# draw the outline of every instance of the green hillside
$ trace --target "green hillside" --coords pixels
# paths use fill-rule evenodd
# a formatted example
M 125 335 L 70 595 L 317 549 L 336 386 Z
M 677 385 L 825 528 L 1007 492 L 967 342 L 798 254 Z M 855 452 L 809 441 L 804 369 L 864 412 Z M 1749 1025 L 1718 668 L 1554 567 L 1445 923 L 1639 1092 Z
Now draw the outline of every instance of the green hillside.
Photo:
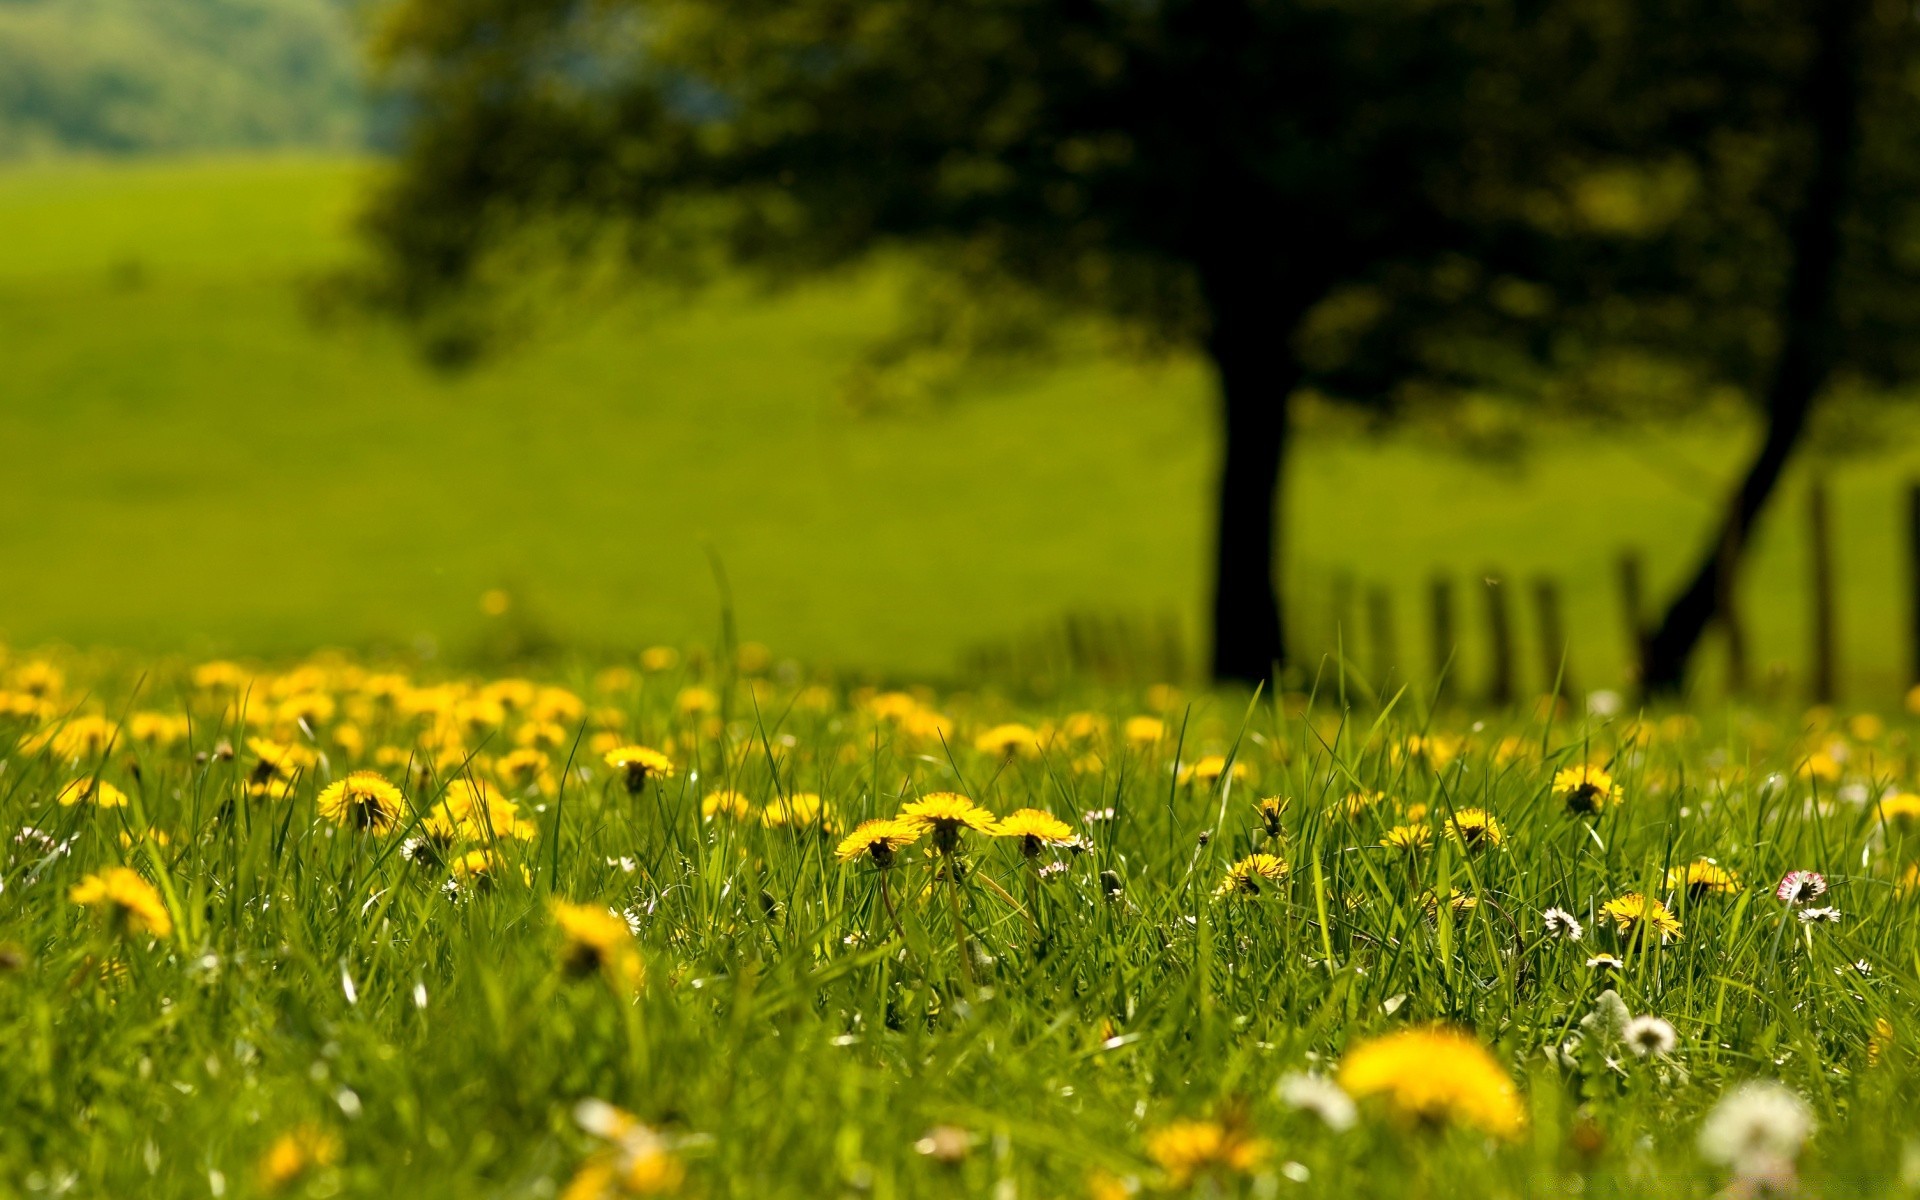
M 368 165 L 313 157 L 18 168 L 0 177 L 0 339 L 8 360 L 1 416 L 1 629 L 16 643 L 47 639 L 268 652 L 330 642 L 470 640 L 481 627 L 480 593 L 505 585 L 561 639 L 620 646 L 711 635 L 719 616 L 710 552 L 729 574 L 744 634 L 797 654 L 903 670 L 941 670 L 968 645 L 1028 630 L 1070 610 L 1179 615 L 1191 634 L 1203 594 L 1211 413 L 1205 374 L 1194 362 L 1155 367 L 1088 359 L 1001 383 L 930 414 L 861 418 L 840 404 L 837 387 L 867 337 L 886 327 L 898 279 L 877 271 L 769 299 L 730 288 L 694 303 L 652 295 L 590 319 L 557 318 L 534 344 L 472 375 L 449 379 L 425 370 L 394 333 L 364 326 L 320 330 L 305 316 L 301 286 L 352 252 L 345 226 Z M 1616 680 L 1623 651 L 1612 563 L 1622 545 L 1643 546 L 1660 589 L 1690 556 L 1721 491 L 1740 438 L 1709 434 L 1634 445 L 1561 434 L 1514 472 L 1435 455 L 1408 441 L 1373 443 L 1313 434 L 1298 445 L 1291 519 L 1296 634 L 1318 645 L 1330 641 L 1332 578 L 1344 571 L 1394 587 L 1402 655 L 1425 666 L 1425 618 L 1415 610 L 1431 570 L 1553 572 L 1566 587 L 1581 682 Z M 1905 480 L 1920 460 L 1904 450 L 1850 465 L 1836 481 L 1844 632 L 1853 678 L 1890 696 L 1906 654 L 1899 520 Z M 1800 503 L 1794 493 L 1771 522 L 1749 583 L 1756 665 L 1799 670 L 1805 647 Z M 1481 676 L 1475 621 L 1462 670 Z
M 358 63 L 343 0 L 0 0 L 0 158 L 78 151 L 109 153 L 279 146 L 346 147 L 359 143 L 365 123 Z

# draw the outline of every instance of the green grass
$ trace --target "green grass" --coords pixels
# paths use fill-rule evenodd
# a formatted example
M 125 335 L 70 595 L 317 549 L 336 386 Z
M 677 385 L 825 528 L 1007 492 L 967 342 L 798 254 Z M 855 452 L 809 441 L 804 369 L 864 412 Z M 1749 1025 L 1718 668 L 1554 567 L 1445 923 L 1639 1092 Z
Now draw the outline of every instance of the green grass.
M 392 330 L 316 327 L 305 318 L 300 288 L 353 253 L 346 225 L 371 166 L 344 160 L 272 158 L 25 167 L 0 176 L 0 345 L 7 349 L 0 418 L 0 559 L 13 564 L 0 595 L 0 628 L 11 640 L 291 654 L 315 643 L 465 644 L 479 635 L 479 593 L 506 584 L 567 644 L 626 647 L 712 635 L 721 606 L 709 555 L 725 563 L 744 634 L 813 660 L 907 672 L 946 671 L 963 647 L 1028 630 L 1070 610 L 1178 615 L 1195 644 L 1205 582 L 1212 419 L 1206 371 L 1190 360 L 1150 367 L 1085 357 L 978 388 L 937 412 L 872 419 L 849 414 L 836 389 L 866 339 L 887 328 L 900 278 L 876 269 L 769 299 L 730 285 L 690 304 L 654 295 L 587 317 L 556 318 L 533 345 L 473 375 L 449 380 L 424 369 Z M 1295 452 L 1287 551 L 1298 640 L 1312 652 L 1332 643 L 1331 581 L 1341 571 L 1394 589 L 1403 661 L 1425 673 L 1424 581 L 1434 569 L 1556 574 L 1567 590 L 1577 682 L 1617 682 L 1624 653 L 1611 564 L 1621 546 L 1644 547 L 1656 592 L 1693 556 L 1742 440 L 1719 432 L 1624 442 L 1549 430 L 1518 472 L 1436 455 L 1407 439 L 1377 442 L 1310 433 Z M 1902 487 L 1920 459 L 1908 450 L 1843 466 L 1835 480 L 1845 651 L 1855 694 L 1889 698 L 1904 681 L 1905 586 L 1899 548 Z M 1792 486 L 1747 580 L 1755 665 L 1801 671 L 1805 655 L 1801 518 Z M 1485 673 L 1472 620 L 1460 667 L 1471 682 Z
M 197 688 L 176 667 L 121 659 L 107 669 L 69 661 L 67 687 L 0 729 L 0 1041 L 0 1195 L 269 1195 L 258 1165 L 281 1136 L 308 1127 L 341 1151 L 281 1187 L 287 1196 L 550 1197 L 603 1148 L 569 1119 L 586 1097 L 617 1103 L 663 1135 L 695 1196 L 1080 1196 L 1099 1178 L 1159 1196 L 1709 1197 L 1726 1177 L 1693 1149 L 1704 1114 L 1738 1081 L 1773 1080 L 1803 1096 L 1820 1128 L 1802 1164 L 1812 1195 L 1893 1196 L 1916 1149 L 1910 1133 L 1920 929 L 1895 888 L 1913 848 L 1867 804 L 1909 752 L 1914 726 L 1815 730 L 1749 713 L 1728 724 L 1426 724 L 1413 702 L 1382 723 L 1329 705 L 1085 692 L 1038 712 L 983 695 L 923 695 L 918 733 L 855 693 L 690 671 L 572 683 L 593 711 L 568 771 L 575 705 L 547 693 L 487 717 L 475 682 L 432 692 L 332 664 L 250 681 L 246 727 L 227 693 Z M 1341 1133 L 1286 1105 L 1276 1089 L 1289 1072 L 1335 1072 L 1370 1038 L 1441 1022 L 1467 1030 L 1516 1089 L 1524 1126 L 1497 1140 L 1453 1119 L 1416 1129 L 1364 1096 L 1358 1126 Z M 1025 805 L 1051 809 L 1088 840 L 1085 853 L 964 834 L 956 877 L 920 844 L 901 852 L 884 896 L 871 863 L 837 864 L 830 831 L 770 827 L 758 815 L 796 792 L 818 793 L 840 829 L 936 790 L 963 790 L 1002 816 Z M 401 851 L 459 780 L 487 780 L 534 720 L 529 701 L 565 723 L 546 785 L 496 784 L 530 825 L 522 842 L 495 807 L 492 885 L 457 880 L 448 867 L 490 840 L 474 826 L 425 856 Z M 646 978 L 636 997 L 588 962 L 570 979 L 548 902 L 558 897 L 632 913 L 634 949 Z M 1215 1119 L 1271 1146 L 1267 1158 L 1186 1188 L 1153 1158 L 1153 1134 L 1177 1119 Z M 362 833 L 323 816 L 322 787 L 386 750 L 407 793 L 391 828 Z M 123 864 L 151 882 L 173 927 L 160 937 L 68 899 L 89 875 Z M 72 709 L 192 714 L 192 736 L 173 743 L 59 741 Z M 1582 1023 L 1612 987 L 1626 1010 L 1672 1023 L 1672 1051 L 1640 1058 Z M 1003 758 L 974 744 L 996 722 L 1059 722 L 1073 704 L 1110 724 Z M 1612 765 L 1625 797 L 1586 820 L 1548 792 L 1555 769 L 1587 759 Z M 1621 935 L 1597 910 L 1628 890 L 1665 896 L 1685 928 L 1668 944 Z M 632 794 L 597 751 L 630 737 L 668 750 L 677 770 Z M 1783 872 L 1825 871 L 1839 923 L 1806 925 L 1770 891 Z M 1668 868 L 1705 854 L 1745 880 L 1738 895 L 1692 897 L 1665 882 Z M 1230 864 L 1257 846 L 1291 868 L 1255 895 L 1217 895 Z M 290 779 L 261 764 L 248 733 L 275 735 L 324 754 Z M 1504 830 L 1498 844 L 1454 845 L 1447 825 L 1470 808 L 1490 810 Z M 1153 703 L 1174 704 L 1159 740 L 1123 741 L 1121 724 Z M 75 778 L 123 789 L 126 807 L 56 803 Z M 1808 751 L 1839 746 L 1845 775 L 1818 783 L 1793 776 Z M 1553 941 L 1541 924 L 1548 905 L 1579 914 L 1585 941 Z M 1414 855 L 1378 844 L 1396 822 L 1426 830 L 1431 849 Z M 1206 751 L 1224 755 L 1222 785 L 1175 774 Z M 722 787 L 747 798 L 740 818 L 700 813 Z M 711 687 L 725 720 L 676 702 L 694 684 Z M 1291 797 L 1271 837 L 1253 802 L 1267 793 Z M 1343 798 L 1376 787 L 1386 797 L 1348 815 Z M 274 708 L 291 697 L 311 717 L 303 730 Z M 1581 1033 L 1572 1066 L 1548 1057 Z

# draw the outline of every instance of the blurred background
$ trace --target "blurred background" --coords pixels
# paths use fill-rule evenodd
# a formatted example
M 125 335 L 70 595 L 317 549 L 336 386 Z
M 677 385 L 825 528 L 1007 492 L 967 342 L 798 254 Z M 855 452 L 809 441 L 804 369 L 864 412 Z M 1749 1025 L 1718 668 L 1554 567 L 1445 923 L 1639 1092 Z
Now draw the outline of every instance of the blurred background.
M 488 354 L 449 363 L 402 322 L 367 314 L 340 283 L 377 256 L 355 224 L 407 154 L 421 94 L 367 86 L 368 10 L 332 0 L 0 0 L 0 618 L 0 635 L 16 646 L 58 641 L 206 654 L 288 654 L 328 645 L 469 656 L 638 647 L 713 638 L 729 605 L 741 635 L 795 656 L 889 676 L 1005 671 L 1031 678 L 1075 666 L 1120 676 L 1196 678 L 1205 674 L 1219 432 L 1214 367 L 1194 343 L 1131 345 L 1109 313 L 1017 353 L 888 349 L 887 339 L 920 317 L 928 277 L 910 245 L 893 245 L 773 282 L 747 271 L 556 288 Z M 1749 396 L 1613 364 L 1612 388 L 1647 393 L 1646 408 L 1510 403 L 1483 387 L 1440 410 L 1340 404 L 1309 392 L 1296 403 L 1281 540 L 1291 653 L 1309 667 L 1339 648 L 1365 673 L 1428 680 L 1437 665 L 1435 579 L 1450 581 L 1456 679 L 1478 693 L 1496 673 L 1486 580 L 1501 579 L 1517 691 L 1544 691 L 1559 663 L 1581 689 L 1632 685 L 1637 636 L 1694 568 L 1765 426 Z M 1739 580 L 1748 687 L 1799 697 L 1813 686 L 1815 576 L 1809 487 L 1824 485 L 1837 688 L 1855 701 L 1895 700 L 1913 680 L 1912 499 L 1920 458 L 1899 385 L 1838 399 L 1812 423 L 1759 523 Z M 1725 686 L 1724 650 L 1710 640 L 1696 664 L 1701 689 Z

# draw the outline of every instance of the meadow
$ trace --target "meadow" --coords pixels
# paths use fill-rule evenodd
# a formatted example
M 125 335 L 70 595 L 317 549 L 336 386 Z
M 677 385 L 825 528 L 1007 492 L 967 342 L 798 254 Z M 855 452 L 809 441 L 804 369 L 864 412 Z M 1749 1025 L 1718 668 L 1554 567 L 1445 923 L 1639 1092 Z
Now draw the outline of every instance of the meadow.
M 840 388 L 868 341 L 886 330 L 912 277 L 880 265 L 798 290 L 768 294 L 737 280 L 695 295 L 646 288 L 611 306 L 568 308 L 499 359 L 463 376 L 435 374 L 397 331 L 365 322 L 315 323 L 306 298 L 313 283 L 353 259 L 350 214 L 375 165 L 351 159 L 264 157 L 17 164 L 0 173 L 0 339 L 8 365 L 0 385 L 0 559 L 9 562 L 0 628 L 11 641 L 296 656 L 317 644 L 464 651 L 487 637 L 478 597 L 499 588 L 557 645 L 618 650 L 715 636 L 724 602 L 712 563 L 722 564 L 741 630 L 807 660 L 903 678 L 953 677 L 967 647 L 1019 635 L 1074 611 L 1173 618 L 1196 657 L 1205 580 L 1212 417 L 1205 371 L 1188 359 L 1142 363 L 1081 348 L 1054 362 L 968 380 L 949 402 L 876 416 L 849 411 Z M 1692 558 L 1750 431 L 1713 427 L 1628 438 L 1548 426 L 1518 463 L 1498 465 L 1434 451 L 1423 437 L 1309 428 L 1295 452 L 1287 549 L 1295 634 L 1309 661 L 1335 643 L 1334 577 L 1386 584 L 1396 599 L 1403 674 L 1426 675 L 1424 586 L 1437 567 L 1465 584 L 1496 567 L 1518 582 L 1545 571 L 1564 585 L 1575 677 L 1586 687 L 1619 684 L 1626 654 L 1612 565 L 1621 547 L 1644 550 L 1651 594 L 1665 593 Z M 1897 417 L 1874 438 L 1877 453 L 1832 465 L 1844 668 L 1855 699 L 1892 704 L 1905 686 L 1904 488 L 1920 462 Z M 1807 647 L 1803 523 L 1797 474 L 1766 523 L 1746 582 L 1755 674 L 1779 667 L 1795 690 Z M 1477 682 L 1485 670 L 1477 623 L 1464 624 L 1458 675 Z
M 1333 697 L 1089 691 L 1042 711 L 988 692 L 880 691 L 811 672 L 748 644 L 729 656 L 667 649 L 539 679 L 448 677 L 418 666 L 324 656 L 273 670 L 231 663 L 13 654 L 0 669 L 0 1044 L 0 1194 L 126 1196 L 1170 1196 L 1907 1195 L 1920 1169 L 1913 1127 L 1918 796 L 1911 794 L 1914 722 L 1838 712 L 1588 717 L 1553 711 L 1475 720 L 1404 695 L 1386 712 L 1347 710 Z

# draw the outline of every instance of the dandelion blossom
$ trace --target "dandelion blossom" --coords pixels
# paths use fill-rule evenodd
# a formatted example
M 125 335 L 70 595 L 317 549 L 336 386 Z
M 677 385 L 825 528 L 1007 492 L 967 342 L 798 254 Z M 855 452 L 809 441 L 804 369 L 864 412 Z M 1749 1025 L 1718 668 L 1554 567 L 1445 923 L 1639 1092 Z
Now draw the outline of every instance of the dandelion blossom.
M 115 930 L 123 933 L 146 932 L 161 938 L 169 936 L 173 928 L 172 918 L 157 890 L 136 872 L 126 867 L 111 867 L 85 877 L 69 891 L 69 899 L 73 904 L 102 910 Z
M 1623 894 L 1601 906 L 1600 913 L 1614 923 L 1617 932 L 1631 944 L 1641 944 L 1649 931 L 1657 935 L 1662 944 L 1682 939 L 1683 933 L 1681 922 L 1662 901 L 1636 893 Z
M 1709 858 L 1699 858 L 1687 864 L 1670 868 L 1667 875 L 1667 883 L 1670 888 L 1685 890 L 1690 898 L 1699 899 L 1708 896 L 1736 895 L 1741 887 L 1738 874 Z
M 385 835 L 393 830 L 403 809 L 404 799 L 399 789 L 381 775 L 370 771 L 356 771 L 330 785 L 321 792 L 317 800 L 317 808 L 321 817 L 339 826 Z
M 1704 1159 L 1729 1167 L 1743 1175 L 1761 1173 L 1776 1163 L 1790 1163 L 1796 1158 L 1814 1126 L 1810 1107 L 1796 1094 L 1779 1083 L 1757 1081 L 1740 1084 L 1723 1096 L 1701 1125 L 1697 1145 Z
M 1672 1053 L 1679 1043 L 1677 1033 L 1671 1023 L 1657 1016 L 1647 1015 L 1633 1018 L 1626 1023 L 1620 1038 L 1637 1057 L 1663 1057 Z
M 667 755 L 657 750 L 641 745 L 622 745 L 607 751 L 603 757 L 605 764 L 622 772 L 627 792 L 635 795 L 644 788 L 650 778 L 671 778 L 674 774 L 674 765 Z
M 935 848 L 943 854 L 951 854 L 957 849 L 962 831 L 970 830 L 991 835 L 997 823 L 993 814 L 963 795 L 949 792 L 930 793 L 903 806 L 898 818 L 931 835 Z
M 703 820 L 711 821 L 717 817 L 722 817 L 730 820 L 743 821 L 751 817 L 754 810 L 752 802 L 742 793 L 729 789 L 721 789 L 702 797 L 701 810 Z
M 1074 833 L 1068 825 L 1050 813 L 1038 809 L 1026 808 L 1017 811 L 997 823 L 993 830 L 994 837 L 1017 838 L 1022 854 L 1029 859 L 1037 857 L 1045 846 L 1068 844 L 1074 840 Z
M 1553 794 L 1561 798 L 1570 813 L 1581 816 L 1594 815 L 1621 799 L 1623 791 L 1613 780 L 1609 773 L 1597 766 L 1582 765 L 1563 769 L 1556 773 L 1551 786 Z
M 1203 1175 L 1225 1176 L 1249 1173 L 1260 1165 L 1270 1152 L 1265 1140 L 1250 1136 L 1236 1124 L 1197 1120 L 1178 1120 L 1151 1132 L 1146 1137 L 1146 1153 L 1165 1174 L 1170 1188 L 1185 1188 Z
M 613 984 L 627 990 L 637 989 L 643 980 L 644 967 L 633 941 L 632 930 L 625 917 L 607 907 L 575 904 L 557 899 L 551 902 L 551 911 L 562 936 L 560 958 L 563 972 L 575 978 L 603 975 Z
M 1037 754 L 1041 748 L 1040 735 L 1032 728 L 1023 724 L 1009 723 L 992 727 L 979 734 L 975 740 L 975 748 L 984 753 L 1003 758 Z
M 64 786 L 58 794 L 57 801 L 64 808 L 88 802 L 99 808 L 119 808 L 128 806 L 128 799 L 125 793 L 111 783 L 91 778 L 72 781 Z
M 1404 824 L 1391 827 L 1380 840 L 1379 844 L 1384 847 L 1408 851 L 1424 850 L 1430 847 L 1433 839 L 1431 827 L 1421 824 Z
M 1507 1073 L 1481 1044 L 1465 1034 L 1443 1029 L 1402 1031 L 1365 1042 L 1346 1056 L 1337 1078 L 1344 1091 L 1358 1100 L 1379 1097 L 1399 1118 L 1419 1125 L 1438 1126 L 1460 1124 L 1500 1137 L 1516 1137 L 1526 1121 L 1516 1087 Z
M 1257 852 L 1248 855 L 1231 866 L 1216 891 L 1216 895 L 1256 897 L 1283 883 L 1289 875 L 1289 864 L 1274 854 Z
M 341 1157 L 341 1143 L 336 1135 L 318 1126 L 302 1125 L 283 1133 L 272 1142 L 259 1161 L 257 1173 L 261 1189 L 269 1193 L 278 1192 L 313 1172 L 335 1164 Z
M 864 821 L 843 839 L 836 848 L 836 856 L 841 863 L 851 863 L 864 857 L 869 858 L 882 870 L 892 866 L 897 852 L 912 844 L 925 834 L 923 828 L 893 817 Z
M 1501 846 L 1505 840 L 1505 832 L 1491 813 L 1479 808 L 1463 808 L 1455 811 L 1447 823 L 1448 832 L 1455 841 L 1469 851 Z
M 560 1200 L 611 1200 L 616 1197 L 668 1195 L 678 1191 L 684 1179 L 684 1166 L 664 1137 L 623 1110 L 599 1100 L 583 1100 L 575 1107 L 575 1121 L 586 1132 L 605 1144 L 589 1156 L 560 1195 Z

